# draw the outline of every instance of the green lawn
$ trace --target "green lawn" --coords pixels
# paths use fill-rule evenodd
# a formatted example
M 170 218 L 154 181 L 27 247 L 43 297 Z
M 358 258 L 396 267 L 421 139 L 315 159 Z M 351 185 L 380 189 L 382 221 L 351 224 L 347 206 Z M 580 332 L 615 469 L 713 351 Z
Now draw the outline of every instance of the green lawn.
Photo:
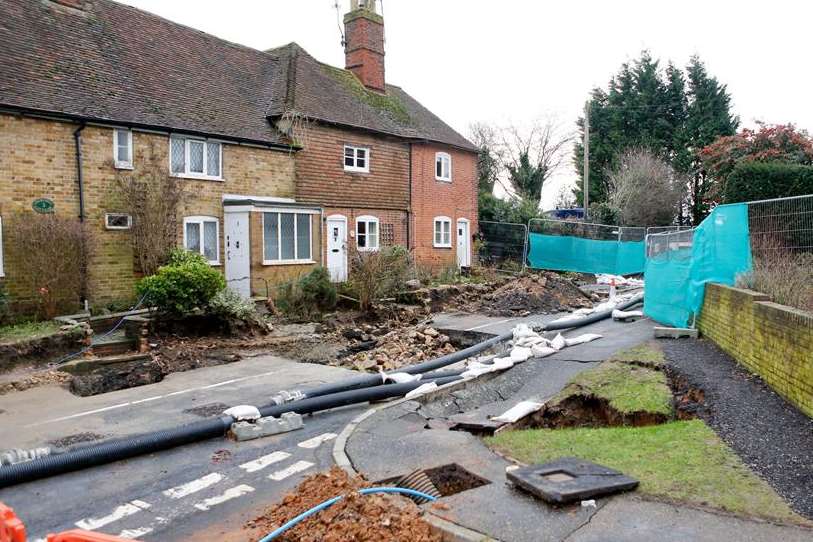
M 636 363 L 656 368 L 661 366 L 666 362 L 665 357 L 662 351 L 658 345 L 654 343 L 643 343 L 636 346 L 620 352 L 614 355 L 609 359 L 612 361 L 618 361 L 626 363 Z
M 0 327 L 0 342 L 5 343 L 10 343 L 47 336 L 57 332 L 60 328 L 60 324 L 54 321 L 44 321 L 42 322 L 29 322 Z
M 803 523 L 804 519 L 795 514 L 767 483 L 750 471 L 730 449 L 700 419 L 643 427 L 588 428 L 552 430 L 544 429 L 507 431 L 485 439 L 487 444 L 526 463 L 541 463 L 565 456 L 573 456 L 596 462 L 619 470 L 640 480 L 639 491 L 657 497 L 699 505 L 705 505 L 743 515 Z
M 672 401 L 672 394 L 663 372 L 631 364 L 608 361 L 591 370 L 580 373 L 556 396 L 547 404 L 554 405 L 566 398 L 575 394 L 588 395 L 606 399 L 612 407 L 622 414 L 637 412 L 648 412 L 665 415 L 671 417 L 673 412 Z

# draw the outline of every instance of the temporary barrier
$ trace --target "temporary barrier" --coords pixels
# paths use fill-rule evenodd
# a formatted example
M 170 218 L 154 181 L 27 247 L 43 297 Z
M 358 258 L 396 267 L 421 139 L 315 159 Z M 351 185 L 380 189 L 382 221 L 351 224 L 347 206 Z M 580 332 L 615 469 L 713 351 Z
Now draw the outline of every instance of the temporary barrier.
M 26 542 L 27 538 L 24 524 L 16 515 L 12 509 L 0 502 L 0 542 Z M 47 542 L 138 542 L 119 537 L 77 529 L 55 534 L 51 534 L 47 536 Z
M 646 228 L 613 226 L 560 220 L 534 219 L 529 222 L 529 245 L 528 266 L 534 268 L 599 274 L 604 273 L 618 275 L 643 273 L 645 265 L 645 244 Z
M 711 282 L 733 285 L 738 276 L 749 271 L 752 265 L 749 237 L 749 212 L 747 204 L 720 205 L 698 226 L 692 230 L 655 234 L 647 237 L 644 311 L 646 315 L 661 323 L 679 327 L 693 325 L 701 307 L 706 283 Z
M 481 264 L 495 267 L 506 268 L 523 269 L 526 263 L 527 241 L 527 225 L 515 223 L 485 221 L 478 221 L 480 246 L 478 252 L 478 257 Z

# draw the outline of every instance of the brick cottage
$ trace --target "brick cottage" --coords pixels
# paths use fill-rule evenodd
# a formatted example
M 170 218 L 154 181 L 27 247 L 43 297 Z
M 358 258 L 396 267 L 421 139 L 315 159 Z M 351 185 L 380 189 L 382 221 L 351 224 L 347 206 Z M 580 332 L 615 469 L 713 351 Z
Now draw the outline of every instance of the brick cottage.
M 94 230 L 94 246 L 88 266 L 87 302 L 95 306 L 132 299 L 136 274 L 129 232 L 131 221 L 115 194 L 117 173 L 141 174 L 152 159 L 167 165 L 167 173 L 183 180 L 190 195 L 183 205 L 178 234 L 178 245 L 199 252 L 224 272 L 230 286 L 246 295 L 265 295 L 268 286 L 295 277 L 318 265 L 327 265 L 336 281 L 346 278 L 349 250 L 367 251 L 394 244 L 408 246 L 419 263 L 433 266 L 470 265 L 472 233 L 476 231 L 476 148 L 398 87 L 385 83 L 382 19 L 372 1 L 353 0 L 346 16 L 346 70 L 319 63 L 294 43 L 265 52 L 237 45 L 110 0 L 4 0 L 0 6 L 0 281 L 20 307 L 33 298 L 34 293 L 16 262 L 15 253 L 33 248 L 14 235 L 15 225 L 34 216 L 33 201 L 52 202 L 54 213 L 84 221 Z

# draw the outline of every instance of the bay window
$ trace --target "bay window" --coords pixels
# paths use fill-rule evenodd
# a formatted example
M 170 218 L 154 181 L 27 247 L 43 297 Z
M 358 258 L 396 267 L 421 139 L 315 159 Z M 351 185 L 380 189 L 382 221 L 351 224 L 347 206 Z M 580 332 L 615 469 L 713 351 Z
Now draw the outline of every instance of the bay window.
M 312 263 L 312 239 L 311 214 L 288 212 L 264 212 L 263 217 L 263 261 L 265 265 L 293 263 Z

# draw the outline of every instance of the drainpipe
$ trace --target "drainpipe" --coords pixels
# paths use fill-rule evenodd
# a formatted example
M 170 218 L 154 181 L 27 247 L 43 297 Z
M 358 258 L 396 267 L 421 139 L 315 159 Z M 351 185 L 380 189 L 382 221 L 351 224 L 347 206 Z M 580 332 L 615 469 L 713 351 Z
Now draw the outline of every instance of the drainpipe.
M 413 168 L 412 164 L 413 156 L 413 146 L 410 142 L 409 147 L 409 161 L 408 184 L 408 192 L 407 225 L 406 232 L 407 250 L 411 251 L 412 247 L 411 244 L 412 238 L 411 234 L 412 226 L 412 200 Z
M 75 141 L 75 151 L 76 161 L 77 177 L 79 193 L 79 218 L 80 222 L 84 222 L 85 215 L 84 210 L 84 192 L 82 166 L 82 156 L 81 133 L 85 128 L 87 126 L 83 120 L 78 128 L 73 133 Z

